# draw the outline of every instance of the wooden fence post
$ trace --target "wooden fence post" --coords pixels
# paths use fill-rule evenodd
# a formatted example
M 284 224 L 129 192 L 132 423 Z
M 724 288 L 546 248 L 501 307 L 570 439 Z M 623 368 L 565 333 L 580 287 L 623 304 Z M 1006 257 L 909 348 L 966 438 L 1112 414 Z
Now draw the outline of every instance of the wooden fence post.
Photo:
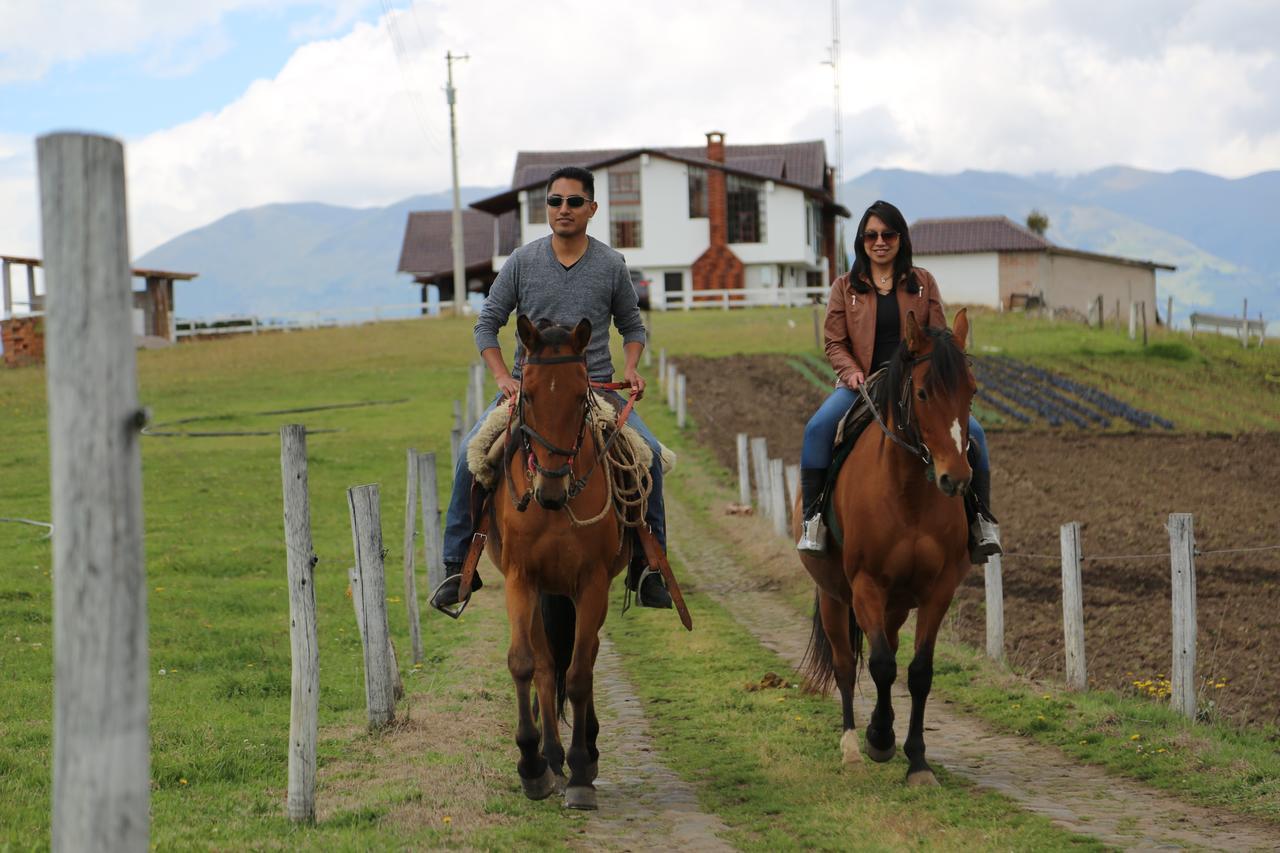
M 787 465 L 784 470 L 787 489 L 787 505 L 788 509 L 795 507 L 800 493 L 800 465 Z
M 441 528 L 441 511 L 438 490 L 436 457 L 434 452 L 418 454 L 418 492 L 420 496 L 423 531 L 423 550 L 428 581 L 428 589 L 433 592 L 444 581 L 445 575 L 443 560 L 443 536 Z
M 748 455 L 748 437 L 746 433 L 737 433 L 737 447 L 739 494 L 739 504 L 750 507 L 751 501 L 751 492 Z
M 148 848 L 150 796 L 149 671 L 139 432 L 145 420 L 138 403 L 128 242 L 123 147 L 118 141 L 100 136 L 64 133 L 39 137 L 37 147 L 47 305 L 47 389 L 53 526 L 54 686 L 52 850 L 144 850 Z
M 474 407 L 471 420 L 473 425 L 481 420 L 487 407 L 487 402 L 485 392 L 484 364 L 480 362 L 472 363 L 472 379 L 474 390 L 473 403 Z
M 768 469 L 767 439 L 763 437 L 754 437 L 749 440 L 756 486 L 756 504 L 763 516 L 770 517 L 772 509 L 769 486 Z
M 782 459 L 769 459 L 768 463 L 769 469 L 769 481 L 771 504 L 771 515 L 773 519 L 775 532 L 784 537 L 788 535 L 787 513 L 785 500 L 784 465 Z
M 1146 303 L 1144 299 L 1141 303 L 1141 316 L 1142 338 L 1143 347 L 1145 348 L 1148 344 L 1148 333 L 1147 318 Z
M 1171 703 L 1174 710 L 1192 720 L 1196 720 L 1197 704 L 1195 675 L 1197 642 L 1196 605 L 1196 584 L 1194 558 L 1195 541 L 1192 514 L 1172 513 L 1169 517 L 1168 529 L 1170 542 L 1172 581 L 1172 624 L 1173 660 L 1171 674 Z
M 989 558 L 984 567 L 985 581 L 986 625 L 986 652 L 991 659 L 1001 662 L 1005 661 L 1004 640 L 1004 627 L 1002 573 L 1002 558 L 1000 554 L 995 554 Z
M 394 685 L 390 675 L 392 666 L 385 605 L 386 593 L 379 505 L 379 486 L 373 484 L 348 488 L 348 499 L 356 564 L 350 575 L 354 605 L 356 609 L 364 653 L 364 667 L 368 720 L 371 727 L 382 727 L 394 720 Z
M 1085 690 L 1087 686 L 1084 637 L 1079 526 L 1076 521 L 1060 526 L 1065 654 L 1065 671 L 1067 686 L 1074 690 Z
M 1166 323 L 1166 329 L 1172 332 L 1173 326 L 1173 298 L 1171 294 L 1167 298 Z
M 295 822 L 314 823 L 317 761 L 319 679 L 317 621 L 314 581 L 314 567 L 318 559 L 314 554 L 310 520 L 305 425 L 286 425 L 281 428 L 281 461 L 290 617 L 291 661 L 291 705 L 288 768 L 287 814 Z
M 1247 349 L 1249 341 L 1248 314 L 1247 308 L 1248 302 L 1247 297 L 1243 301 L 1241 333 L 1242 346 Z
M 679 429 L 684 429 L 686 425 L 687 405 L 686 398 L 687 388 L 686 377 L 682 372 L 676 376 L 676 411 L 677 425 Z
M 1129 340 L 1136 341 L 1137 333 L 1138 313 L 1138 302 L 1130 300 L 1130 309 L 1128 333 Z
M 666 353 L 665 348 L 659 348 L 659 365 L 658 369 L 659 385 L 665 389 L 666 379 Z
M 456 471 L 458 465 L 464 454 L 463 446 L 464 438 L 464 432 L 460 429 L 452 429 L 450 437 L 451 460 L 450 473 Z
M 410 632 L 411 643 L 414 663 L 419 664 L 424 660 L 416 583 L 415 558 L 415 522 L 417 511 L 418 455 L 416 449 L 410 448 L 407 451 L 407 472 L 403 546 L 404 595 Z
M 668 374 L 665 388 L 668 408 L 670 411 L 675 412 L 676 408 L 677 378 L 677 366 L 673 363 L 668 362 L 667 367 Z

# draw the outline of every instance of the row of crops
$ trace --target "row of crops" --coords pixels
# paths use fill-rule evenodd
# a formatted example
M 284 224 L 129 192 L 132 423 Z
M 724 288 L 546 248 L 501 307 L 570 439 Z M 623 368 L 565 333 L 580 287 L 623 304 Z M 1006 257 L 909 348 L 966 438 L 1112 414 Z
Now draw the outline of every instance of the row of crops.
M 1152 413 L 1137 409 L 1091 386 L 1005 356 L 985 356 L 971 360 L 979 386 L 976 404 L 1011 421 L 1030 425 L 1040 420 L 1054 427 L 1069 425 L 1084 429 L 1104 429 L 1116 424 L 1146 429 L 1159 428 L 1171 430 L 1175 425 L 1168 420 Z

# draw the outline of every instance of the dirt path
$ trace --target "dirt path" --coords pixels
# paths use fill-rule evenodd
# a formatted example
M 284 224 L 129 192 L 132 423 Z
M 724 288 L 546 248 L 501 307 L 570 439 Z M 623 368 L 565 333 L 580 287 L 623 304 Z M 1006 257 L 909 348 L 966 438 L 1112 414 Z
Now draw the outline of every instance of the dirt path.
M 599 745 L 603 758 L 600 778 L 596 781 L 600 810 L 586 823 L 584 848 L 594 850 L 654 851 L 671 849 L 671 839 L 680 839 L 680 849 L 694 851 L 729 851 L 735 849 L 716 836 L 727 829 L 718 817 L 699 810 L 695 789 L 661 763 L 639 700 L 622 670 L 619 657 L 609 639 L 603 637 L 596 668 L 595 690 L 602 721 Z
M 996 733 L 974 719 L 956 715 L 936 698 L 928 706 L 926 727 L 930 760 L 986 789 L 996 790 L 1060 826 L 1122 848 L 1201 847 L 1208 849 L 1275 849 L 1280 846 L 1280 832 L 1229 814 L 1190 805 L 1148 788 L 1106 774 L 1103 770 L 1079 765 L 1058 751 L 1025 739 Z M 760 567 L 763 558 L 776 566 L 789 559 L 800 570 L 788 543 L 780 542 L 762 519 L 712 515 L 718 531 L 696 527 L 688 511 L 668 492 L 667 507 L 673 554 L 683 565 L 690 585 L 720 601 L 746 630 L 794 667 L 801 662 L 809 634 L 809 617 L 798 612 L 778 590 L 779 583 Z M 904 723 L 909 701 L 901 672 L 894 701 Z M 872 703 L 862 690 L 855 710 L 859 726 L 864 726 Z M 744 565 L 744 556 L 726 542 L 759 542 Z M 831 761 L 839 761 L 837 742 L 832 738 Z

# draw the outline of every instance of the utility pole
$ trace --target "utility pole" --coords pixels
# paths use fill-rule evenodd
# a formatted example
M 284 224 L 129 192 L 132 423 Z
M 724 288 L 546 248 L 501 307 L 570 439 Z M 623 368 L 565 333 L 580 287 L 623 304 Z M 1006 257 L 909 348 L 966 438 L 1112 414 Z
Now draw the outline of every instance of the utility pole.
M 834 92 L 834 106 L 835 184 L 833 194 L 837 203 L 841 201 L 841 183 L 843 179 L 843 151 L 842 110 L 840 90 L 840 74 L 839 70 L 840 48 L 839 0 L 832 0 L 831 6 L 832 16 L 832 42 L 829 49 L 829 60 L 825 63 L 831 66 L 833 72 Z M 843 223 L 837 219 L 836 236 L 837 244 L 835 256 L 837 264 L 841 263 L 846 253 Z M 840 269 L 829 271 L 832 276 L 840 274 Z
M 467 300 L 465 270 L 465 259 L 458 163 L 458 150 L 455 108 L 456 102 L 456 91 L 453 86 L 452 65 L 454 61 L 466 61 L 470 55 L 453 55 L 450 50 L 446 53 L 447 69 L 447 84 L 446 93 L 449 110 L 452 170 L 452 247 L 454 290 L 453 298 L 455 315 L 461 315 Z

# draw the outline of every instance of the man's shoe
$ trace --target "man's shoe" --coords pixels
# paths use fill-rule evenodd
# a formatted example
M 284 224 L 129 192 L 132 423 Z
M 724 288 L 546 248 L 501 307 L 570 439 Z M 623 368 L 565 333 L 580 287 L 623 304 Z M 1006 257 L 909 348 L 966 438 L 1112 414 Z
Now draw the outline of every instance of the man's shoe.
M 642 606 L 661 609 L 669 609 L 673 606 L 673 602 L 662 575 L 646 567 L 641 574 L 637 594 L 638 603 Z
M 803 521 L 801 536 L 796 545 L 797 550 L 817 555 L 825 554 L 827 529 L 820 512 Z
M 461 584 L 461 564 L 446 564 L 446 577 L 433 593 L 429 602 L 432 607 L 454 619 L 459 617 L 469 601 L 470 597 L 460 602 L 459 595 Z M 472 577 L 472 592 L 482 588 L 483 583 L 477 570 Z
M 997 527 L 980 513 L 975 516 L 970 526 L 969 544 L 971 563 L 975 565 L 986 564 L 991 556 L 1003 554 Z

